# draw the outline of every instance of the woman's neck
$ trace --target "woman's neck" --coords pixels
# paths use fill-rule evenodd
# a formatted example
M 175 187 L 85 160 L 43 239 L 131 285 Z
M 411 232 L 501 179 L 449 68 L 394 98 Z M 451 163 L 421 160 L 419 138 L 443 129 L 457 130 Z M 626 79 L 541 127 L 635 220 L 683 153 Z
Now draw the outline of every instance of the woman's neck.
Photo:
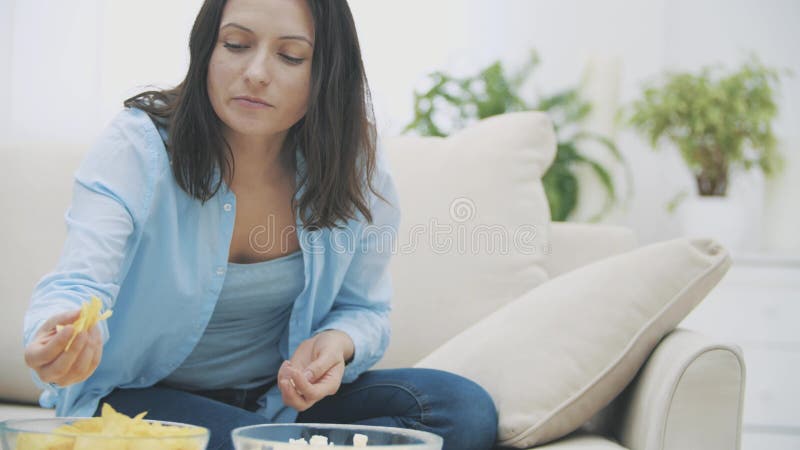
M 287 155 L 281 153 L 288 132 L 284 132 L 270 136 L 244 136 L 233 133 L 226 134 L 226 139 L 231 148 L 235 166 L 232 180 L 230 174 L 226 174 L 226 182 L 231 186 L 235 184 L 239 186 L 262 186 L 285 182 L 285 178 L 290 174 L 294 175 L 294 155 Z

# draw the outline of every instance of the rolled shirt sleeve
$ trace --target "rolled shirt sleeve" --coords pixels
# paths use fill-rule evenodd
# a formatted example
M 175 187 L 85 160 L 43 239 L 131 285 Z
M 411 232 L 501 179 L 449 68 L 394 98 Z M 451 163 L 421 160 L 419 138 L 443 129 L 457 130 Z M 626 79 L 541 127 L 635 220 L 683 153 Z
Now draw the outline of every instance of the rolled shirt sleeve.
M 35 287 L 24 318 L 24 346 L 28 345 L 46 320 L 58 313 L 77 309 L 92 296 L 98 297 L 106 308 L 112 308 L 140 238 L 141 223 L 145 220 L 152 193 L 156 159 L 152 146 L 148 146 L 143 132 L 141 110 L 123 110 L 107 127 L 87 154 L 74 176 L 72 202 L 65 215 L 67 233 L 64 245 L 56 267 L 42 278 Z M 109 331 L 105 320 L 98 323 L 105 343 L 109 337 Z M 52 390 L 53 386 L 42 383 L 34 373 L 34 381 L 43 389 Z

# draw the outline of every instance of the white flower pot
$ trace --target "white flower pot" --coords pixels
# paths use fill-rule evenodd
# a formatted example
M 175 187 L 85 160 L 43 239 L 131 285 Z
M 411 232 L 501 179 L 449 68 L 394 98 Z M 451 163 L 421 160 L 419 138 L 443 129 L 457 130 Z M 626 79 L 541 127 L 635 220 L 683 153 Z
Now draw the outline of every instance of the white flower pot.
M 732 252 L 737 252 L 753 246 L 747 242 L 748 238 L 757 239 L 759 236 L 748 236 L 752 231 L 752 219 L 747 210 L 745 202 L 738 198 L 698 196 L 687 198 L 680 206 L 678 212 L 683 235 L 689 237 L 709 237 L 715 239 Z

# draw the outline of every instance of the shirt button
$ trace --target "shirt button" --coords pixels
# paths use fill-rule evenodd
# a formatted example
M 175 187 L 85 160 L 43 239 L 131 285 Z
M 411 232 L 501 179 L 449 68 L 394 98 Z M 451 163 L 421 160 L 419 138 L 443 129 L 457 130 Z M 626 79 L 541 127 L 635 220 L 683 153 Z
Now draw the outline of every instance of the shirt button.
M 222 275 L 225 273 L 225 269 L 222 267 L 218 267 L 216 270 L 216 274 L 221 276 Z
M 223 206 L 223 208 L 226 212 L 230 212 L 232 209 L 232 205 L 229 203 L 225 203 Z

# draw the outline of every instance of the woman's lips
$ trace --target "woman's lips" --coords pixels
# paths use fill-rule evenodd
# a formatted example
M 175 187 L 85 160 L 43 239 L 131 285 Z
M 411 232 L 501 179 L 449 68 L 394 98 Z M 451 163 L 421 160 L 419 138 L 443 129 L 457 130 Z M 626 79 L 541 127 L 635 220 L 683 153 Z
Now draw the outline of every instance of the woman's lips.
M 252 109 L 265 109 L 273 107 L 273 106 L 263 101 L 263 100 L 246 97 L 235 97 L 233 100 L 236 104 L 245 108 Z

